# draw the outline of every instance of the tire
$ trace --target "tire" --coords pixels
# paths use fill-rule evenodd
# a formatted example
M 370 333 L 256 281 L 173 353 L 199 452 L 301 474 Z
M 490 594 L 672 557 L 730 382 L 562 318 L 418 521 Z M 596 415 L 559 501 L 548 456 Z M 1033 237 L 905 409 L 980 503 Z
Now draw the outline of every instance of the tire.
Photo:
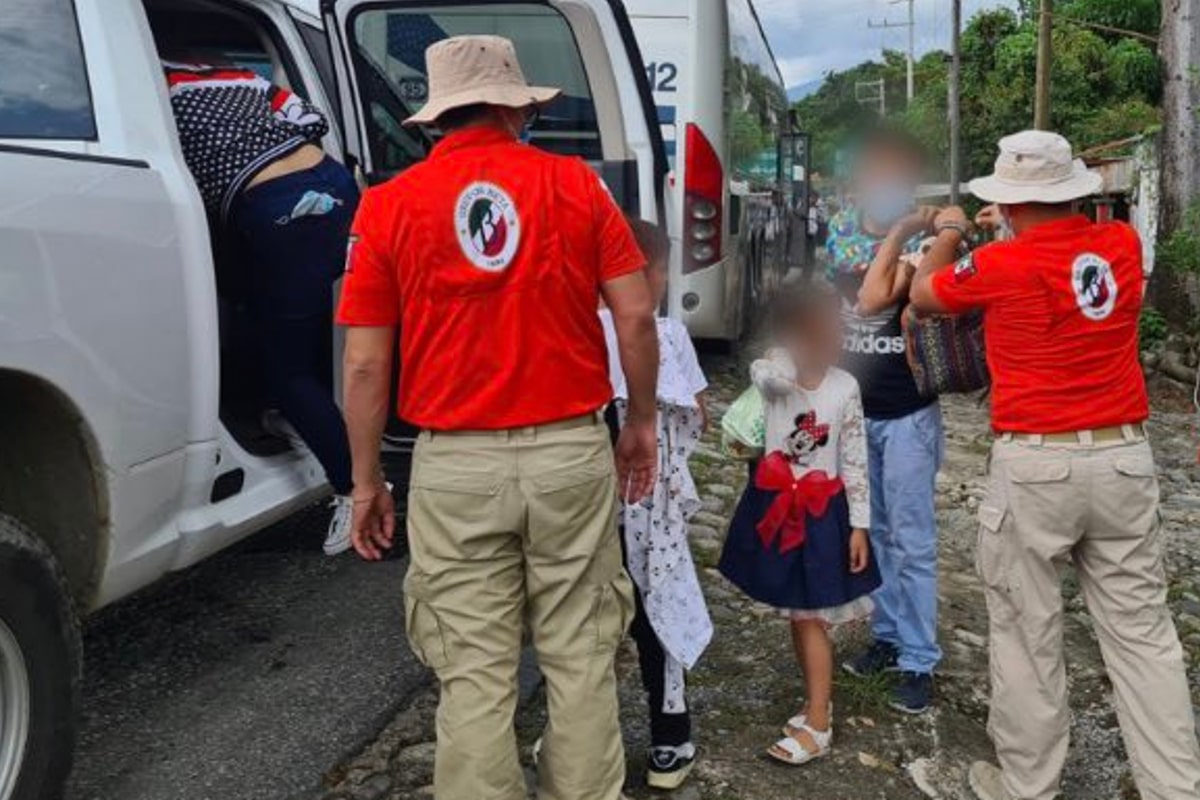
M 73 757 L 82 660 L 78 620 L 63 573 L 48 548 L 17 520 L 0 513 L 0 800 L 60 800 Z

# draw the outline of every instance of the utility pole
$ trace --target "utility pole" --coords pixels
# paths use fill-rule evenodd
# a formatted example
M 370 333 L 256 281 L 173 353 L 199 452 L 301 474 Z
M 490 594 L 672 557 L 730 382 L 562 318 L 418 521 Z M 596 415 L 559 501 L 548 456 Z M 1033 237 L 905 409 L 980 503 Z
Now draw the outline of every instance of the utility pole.
M 880 23 L 868 20 L 868 27 L 872 29 L 908 28 L 907 67 L 907 99 L 910 104 L 913 99 L 915 92 L 915 80 L 914 76 L 915 62 L 915 0 L 891 0 L 892 5 L 904 2 L 908 4 L 907 23 L 892 23 L 886 19 Z
M 1040 0 L 1039 32 L 1038 41 L 1034 127 L 1040 130 L 1049 130 L 1051 126 L 1050 113 L 1050 90 L 1053 58 L 1052 51 L 1053 0 Z
M 855 99 L 861 105 L 876 106 L 881 118 L 886 117 L 886 84 L 883 78 L 873 81 L 858 81 L 855 85 Z
M 962 13 L 961 0 L 952 0 L 952 25 L 951 62 L 949 83 L 950 170 L 950 203 L 956 206 L 960 201 L 961 153 L 960 129 L 961 125 L 960 94 L 961 59 L 961 19 Z

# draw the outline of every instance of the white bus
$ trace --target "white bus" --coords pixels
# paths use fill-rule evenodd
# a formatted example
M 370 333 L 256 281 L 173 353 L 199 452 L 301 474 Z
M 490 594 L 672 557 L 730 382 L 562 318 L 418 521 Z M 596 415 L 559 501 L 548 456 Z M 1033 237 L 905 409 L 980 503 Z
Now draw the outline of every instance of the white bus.
M 668 231 L 673 241 L 667 313 L 683 320 L 694 337 L 737 341 L 765 297 L 786 272 L 787 226 L 792 218 L 790 148 L 781 146 L 790 124 L 784 82 L 751 0 L 625 0 L 653 91 L 671 170 L 663 199 Z

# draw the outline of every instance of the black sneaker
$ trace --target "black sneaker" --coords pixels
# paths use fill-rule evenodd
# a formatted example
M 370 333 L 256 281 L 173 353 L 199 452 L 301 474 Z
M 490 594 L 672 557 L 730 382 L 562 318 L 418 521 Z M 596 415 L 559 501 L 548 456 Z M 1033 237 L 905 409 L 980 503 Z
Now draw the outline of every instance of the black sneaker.
M 845 672 L 858 677 L 865 677 L 877 675 L 881 673 L 898 671 L 898 664 L 899 652 L 895 645 L 885 641 L 875 640 L 870 647 L 855 658 L 851 660 L 843 662 L 842 667 Z
M 692 770 L 696 757 L 696 750 L 693 744 L 687 743 L 679 746 L 658 746 L 650 748 L 647 778 L 648 787 L 664 790 L 674 790 L 682 785 Z
M 932 704 L 933 690 L 933 679 L 930 673 L 902 672 L 899 682 L 892 692 L 892 698 L 889 704 L 891 708 L 906 714 L 917 715 L 922 714 L 929 710 Z

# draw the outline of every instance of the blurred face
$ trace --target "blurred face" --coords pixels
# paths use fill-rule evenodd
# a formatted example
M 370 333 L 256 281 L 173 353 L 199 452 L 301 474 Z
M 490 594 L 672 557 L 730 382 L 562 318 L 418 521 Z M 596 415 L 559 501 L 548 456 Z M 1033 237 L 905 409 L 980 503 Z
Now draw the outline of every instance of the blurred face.
M 867 149 L 861 154 L 855 178 L 855 194 L 868 221 L 878 228 L 889 228 L 913 210 L 915 204 L 914 193 L 922 178 L 922 169 L 919 159 L 901 147 L 878 144 Z
M 795 363 L 803 369 L 806 367 L 824 369 L 837 364 L 840 360 L 843 346 L 842 323 L 837 303 L 832 300 L 807 318 L 795 325 L 785 344 Z
M 648 264 L 645 271 L 647 279 L 656 307 L 660 308 L 666 296 L 667 284 L 667 264 L 665 259 L 660 258 L 652 261 Z

